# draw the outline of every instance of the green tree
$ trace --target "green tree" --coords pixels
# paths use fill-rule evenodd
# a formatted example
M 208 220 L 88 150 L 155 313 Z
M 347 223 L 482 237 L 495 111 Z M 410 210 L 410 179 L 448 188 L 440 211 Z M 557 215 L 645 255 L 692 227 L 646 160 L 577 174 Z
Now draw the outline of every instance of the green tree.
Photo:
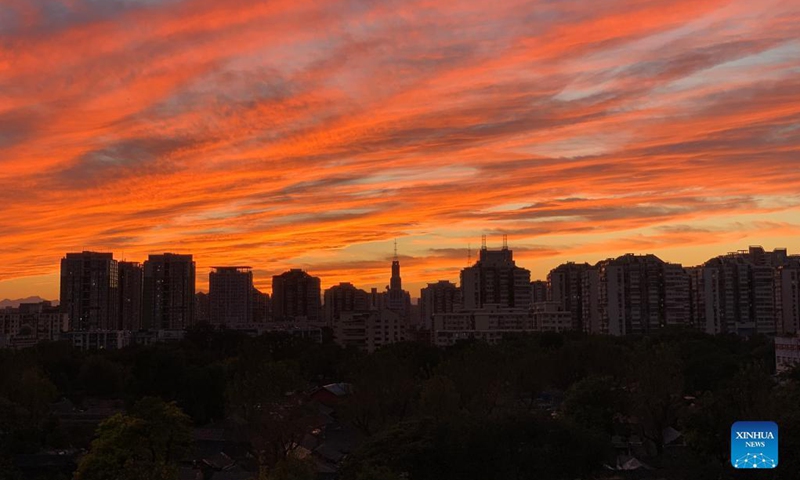
M 517 400 L 527 411 L 531 411 L 535 405 L 538 396 L 545 388 L 549 381 L 549 364 L 547 356 L 537 351 L 527 351 L 521 353 L 519 357 L 513 358 L 509 361 L 509 375 L 510 387 Z
M 762 363 L 754 363 L 743 366 L 734 377 L 726 382 L 724 387 L 714 392 L 707 392 L 701 396 L 689 410 L 683 422 L 687 443 L 696 451 L 714 459 L 721 465 L 728 461 L 730 428 L 735 421 L 750 419 L 766 419 L 777 418 L 773 414 L 773 400 L 783 400 L 791 406 L 791 398 L 796 398 L 790 388 L 781 389 L 775 396 L 774 382 Z M 792 406 L 785 409 L 781 408 L 774 412 L 779 415 L 795 411 L 796 407 Z M 788 424 L 791 416 L 785 415 Z
M 459 414 L 460 397 L 453 382 L 447 377 L 437 375 L 424 382 L 420 396 L 420 410 L 423 415 L 427 415 L 439 420 L 455 416 Z
M 441 422 L 418 420 L 400 423 L 372 437 L 347 459 L 341 469 L 341 479 L 346 480 L 372 480 L 376 478 L 396 479 L 404 477 L 419 480 L 452 480 L 565 479 L 586 478 L 602 469 L 608 445 L 596 437 L 563 422 L 526 415 L 505 417 L 462 417 Z
M 448 378 L 454 385 L 459 395 L 461 408 L 470 414 L 484 416 L 489 415 L 494 411 L 499 401 L 508 376 L 508 362 L 498 349 L 487 344 L 481 342 L 469 345 L 453 354 L 436 369 L 437 374 Z
M 684 404 L 683 397 L 684 387 L 683 366 L 680 357 L 672 346 L 661 344 L 651 346 L 642 345 L 634 357 L 629 387 L 631 391 L 633 413 L 638 420 L 643 437 L 652 443 L 658 455 L 662 453 L 664 448 L 663 433 L 665 429 L 676 424 L 680 411 Z
M 118 364 L 109 360 L 100 354 L 96 354 L 89 357 L 81 366 L 78 379 L 84 390 L 88 395 L 106 397 L 116 395 L 121 391 L 124 380 L 124 372 L 122 367 Z
M 354 391 L 343 407 L 344 414 L 354 425 L 368 435 L 374 434 L 387 426 L 405 419 L 410 413 L 419 392 L 419 384 L 408 364 L 398 357 L 393 349 L 382 349 L 359 361 L 355 368 Z
M 604 376 L 590 376 L 573 384 L 566 393 L 562 407 L 565 416 L 588 429 L 609 435 L 614 434 L 614 419 L 617 414 L 622 414 L 625 404 L 624 392 L 612 377 Z
M 301 459 L 291 455 L 285 459 L 278 462 L 272 470 L 263 469 L 259 477 L 260 480 L 316 480 L 317 476 L 317 470 L 315 462 L 309 458 Z
M 117 414 L 102 422 L 99 426 L 89 452 L 80 461 L 75 476 L 75 480 L 173 480 L 177 478 L 177 463 L 186 453 L 191 442 L 191 419 L 179 409 L 175 403 L 167 403 L 158 398 L 146 397 L 136 403 L 128 414 Z
M 14 380 L 8 394 L 9 399 L 24 409 L 26 413 L 26 417 L 32 424 L 37 425 L 49 415 L 50 406 L 58 397 L 58 390 L 44 373 L 37 368 L 33 367 L 25 370 Z
M 292 364 L 285 362 L 253 362 L 241 358 L 234 370 L 234 375 L 229 384 L 228 397 L 231 413 L 239 420 L 244 432 L 259 455 L 259 463 L 270 469 L 288 458 L 315 421 L 314 412 L 301 393 L 306 385 Z

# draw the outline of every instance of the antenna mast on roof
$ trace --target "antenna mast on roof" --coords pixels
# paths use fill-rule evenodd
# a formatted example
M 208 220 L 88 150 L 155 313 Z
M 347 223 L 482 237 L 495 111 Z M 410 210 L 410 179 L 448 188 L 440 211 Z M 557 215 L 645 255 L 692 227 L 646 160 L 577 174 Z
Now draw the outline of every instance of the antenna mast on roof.
M 507 234 L 503 234 L 503 250 L 508 250 L 508 241 Z
M 398 260 L 397 247 L 397 241 L 395 237 L 394 242 L 394 261 L 396 261 Z
M 471 260 L 472 256 L 471 249 L 471 243 L 468 243 L 468 261 L 467 265 L 468 267 L 471 266 Z
M 482 250 L 486 250 L 487 249 L 486 240 L 486 234 L 482 235 L 481 244 L 481 248 Z

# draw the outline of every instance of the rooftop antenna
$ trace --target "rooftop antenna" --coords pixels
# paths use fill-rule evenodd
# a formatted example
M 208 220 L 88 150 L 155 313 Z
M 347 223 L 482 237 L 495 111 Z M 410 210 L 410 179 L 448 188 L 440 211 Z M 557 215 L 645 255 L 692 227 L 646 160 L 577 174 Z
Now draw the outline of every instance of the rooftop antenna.
M 396 261 L 398 260 L 397 247 L 397 241 L 395 237 L 394 242 L 394 261 Z
M 471 261 L 472 256 L 471 249 L 471 243 L 468 243 L 468 261 L 467 266 L 470 266 L 472 262 Z
M 507 250 L 508 248 L 508 241 L 507 234 L 503 234 L 503 250 Z
M 482 235 L 481 244 L 481 248 L 482 250 L 486 250 L 487 249 L 486 240 L 486 234 Z

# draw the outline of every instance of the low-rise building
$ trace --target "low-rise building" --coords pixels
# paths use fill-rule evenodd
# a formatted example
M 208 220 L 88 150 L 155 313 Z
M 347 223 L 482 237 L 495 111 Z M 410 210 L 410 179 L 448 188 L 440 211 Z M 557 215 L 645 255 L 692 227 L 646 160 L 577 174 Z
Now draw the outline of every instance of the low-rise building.
M 58 341 L 61 335 L 69 329 L 69 315 L 60 311 L 57 307 L 53 307 L 49 301 L 40 303 L 23 303 L 17 308 L 8 308 L 0 310 L 0 347 L 9 348 L 23 348 L 32 346 L 41 341 Z
M 439 314 L 433 315 L 432 341 L 434 345 L 445 347 L 453 345 L 461 340 L 476 339 L 484 340 L 490 343 L 494 343 L 502 339 L 504 334 L 528 332 L 535 331 L 534 319 L 529 309 L 502 308 L 496 305 L 486 305 L 484 309 Z
M 573 317 L 572 313 L 563 309 L 560 303 L 554 302 L 541 302 L 533 304 L 532 313 L 534 329 L 538 331 L 549 332 L 562 332 L 574 329 Z
M 83 350 L 115 350 L 124 348 L 131 345 L 133 335 L 131 331 L 117 330 L 94 330 L 92 331 L 73 331 L 62 334 L 62 339 L 71 343 L 73 347 Z
M 185 330 L 142 330 L 144 331 L 132 332 L 132 342 L 137 345 L 146 346 L 159 343 L 178 342 L 184 339 L 186 332 Z
M 790 370 L 800 363 L 800 337 L 790 336 L 778 336 L 774 338 L 775 348 L 776 373 L 782 373 Z
M 333 327 L 334 340 L 342 347 L 353 346 L 372 352 L 385 345 L 401 342 L 407 340 L 408 327 L 407 322 L 398 312 L 386 309 L 357 312 L 342 312 Z

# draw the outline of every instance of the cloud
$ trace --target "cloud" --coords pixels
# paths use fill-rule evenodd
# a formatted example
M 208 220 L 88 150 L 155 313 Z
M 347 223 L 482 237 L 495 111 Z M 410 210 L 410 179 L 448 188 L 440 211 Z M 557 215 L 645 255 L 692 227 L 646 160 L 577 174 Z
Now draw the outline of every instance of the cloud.
M 463 247 L 483 234 L 508 234 L 516 255 L 540 277 L 548 263 L 591 254 L 601 258 L 623 249 L 679 248 L 701 238 L 710 248 L 761 233 L 765 245 L 795 230 L 800 182 L 800 88 L 796 33 L 800 8 L 790 2 L 609 0 L 599 10 L 577 0 L 491 3 L 467 0 L 367 2 L 148 0 L 50 2 L 14 0 L 1 6 L 0 43 L 0 200 L 4 207 L 0 233 L 0 280 L 14 279 L 14 296 L 55 293 L 24 290 L 24 278 L 52 278 L 64 252 L 84 248 L 113 250 L 137 261 L 159 250 L 194 253 L 201 271 L 213 264 L 247 264 L 256 266 L 259 285 L 266 288 L 271 275 L 296 265 L 320 272 L 326 284 L 349 280 L 364 287 L 386 283 L 387 241 L 404 238 L 404 277 L 414 286 L 443 277 L 455 280 L 466 256 Z M 762 231 L 753 227 L 753 216 L 770 217 Z

